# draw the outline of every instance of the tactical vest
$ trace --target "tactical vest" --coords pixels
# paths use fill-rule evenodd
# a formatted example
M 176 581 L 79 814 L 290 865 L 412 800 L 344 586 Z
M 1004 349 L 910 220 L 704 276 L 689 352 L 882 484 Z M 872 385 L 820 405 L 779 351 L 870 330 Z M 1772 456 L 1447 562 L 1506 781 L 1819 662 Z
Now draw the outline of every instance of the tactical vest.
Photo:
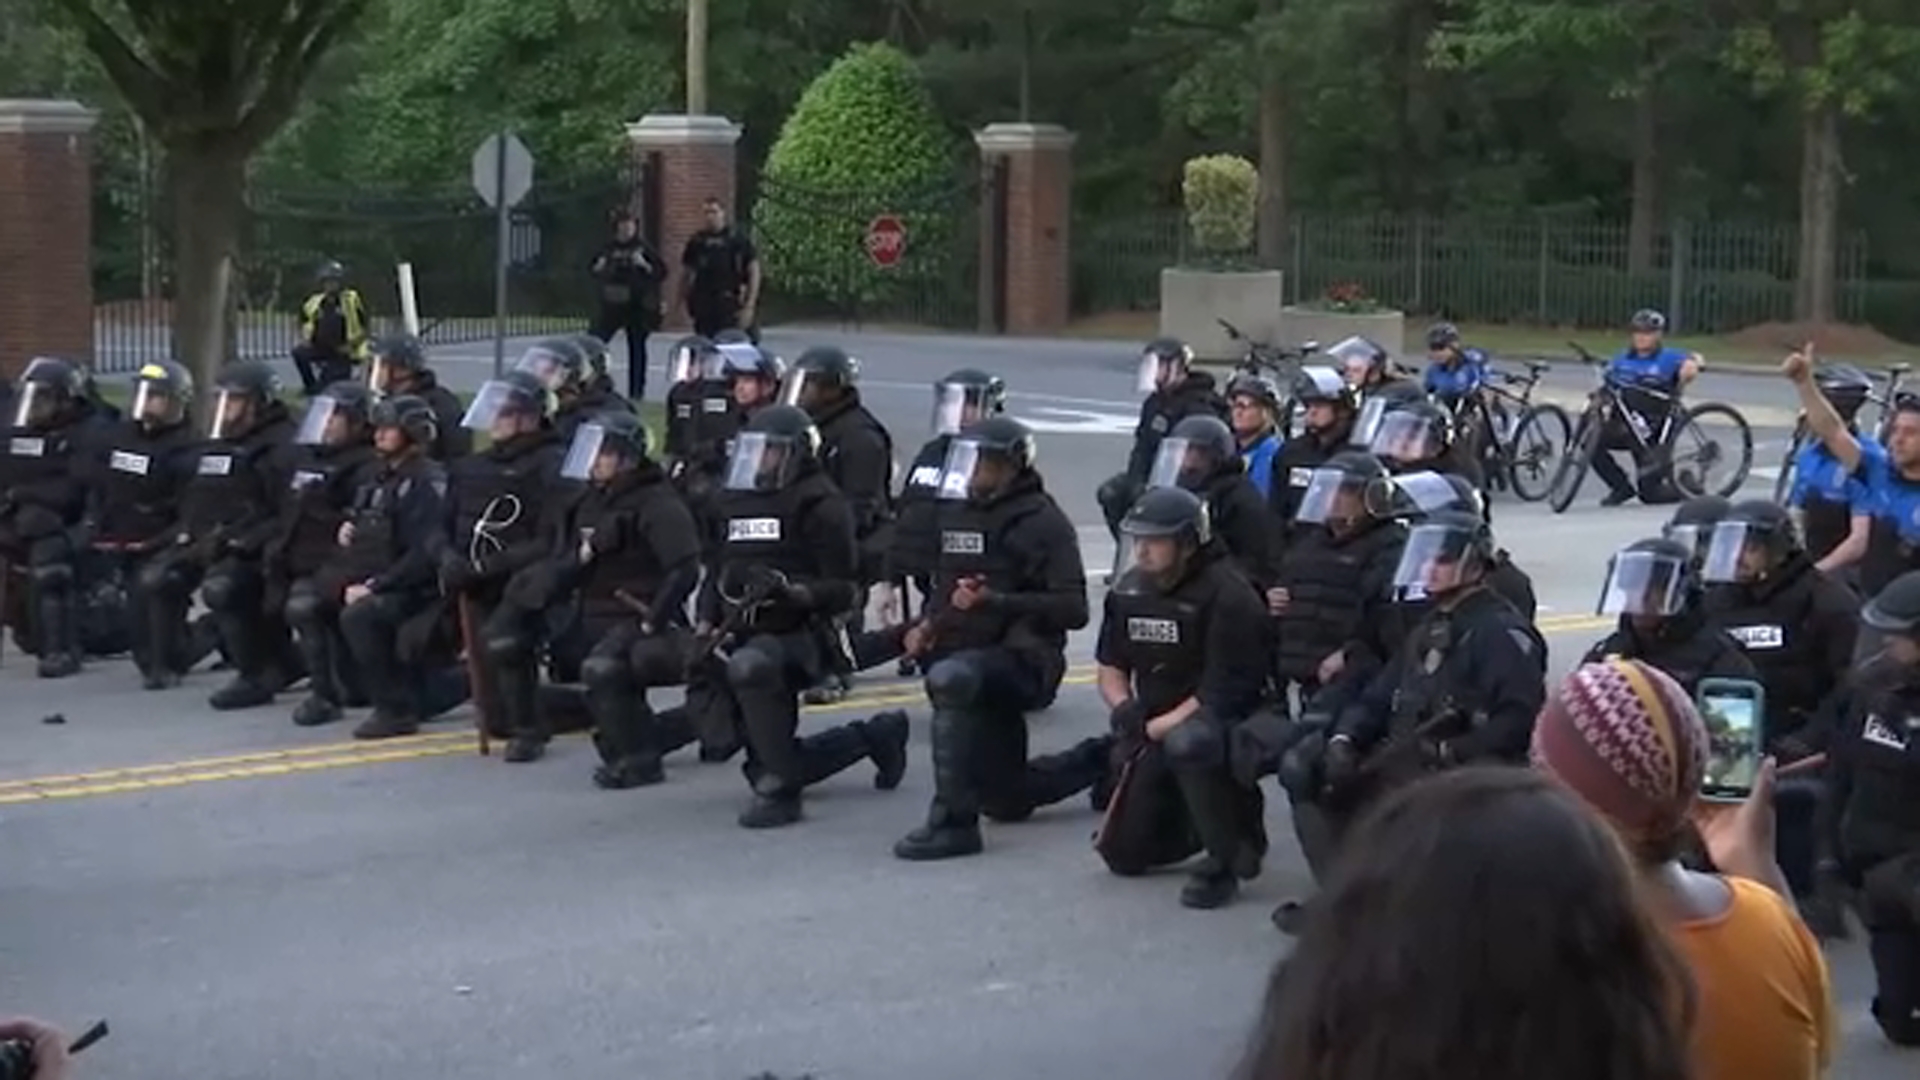
M 1366 601 L 1373 598 L 1365 597 L 1363 584 L 1369 568 L 1383 548 L 1400 540 L 1397 527 L 1382 524 L 1343 541 L 1323 527 L 1307 527 L 1298 532 L 1282 565 L 1280 585 L 1289 592 L 1287 611 L 1279 617 L 1278 673 L 1290 680 L 1315 681 L 1320 663 L 1337 648 L 1362 635 Z
M 338 550 L 337 535 L 341 524 L 347 520 L 362 472 L 376 457 L 371 446 L 360 444 L 340 447 L 308 447 L 290 476 L 282 504 L 278 540 L 287 572 L 295 578 L 315 574 Z
M 117 429 L 105 456 L 97 496 L 100 509 L 99 532 L 103 541 L 136 542 L 152 539 L 168 528 L 175 520 L 178 498 L 185 478 L 179 470 L 177 456 L 186 450 L 180 429 L 176 428 L 151 434 L 135 423 L 122 423 Z
M 356 495 L 348 516 L 353 525 L 353 534 L 344 556 L 346 563 L 357 573 L 372 575 L 392 566 L 404 553 L 399 536 L 398 513 L 415 484 L 431 482 L 434 468 L 428 459 L 414 456 L 394 465 L 383 465 L 371 481 L 362 484 Z
M 465 554 L 474 541 L 476 528 L 485 522 L 490 536 L 499 546 L 483 541 L 479 546 L 482 555 L 538 538 L 542 502 L 558 482 L 557 465 L 551 449 L 558 444 L 554 436 L 522 436 L 491 446 L 486 453 L 463 459 L 451 471 L 452 518 L 454 527 L 451 536 L 457 550 Z
M 919 452 L 908 471 L 897 504 L 894 540 L 894 568 L 902 573 L 921 574 L 931 572 L 939 557 L 942 503 L 939 496 L 945 463 L 951 444 L 951 437 L 941 435 L 928 442 Z
M 1817 708 L 1831 677 L 1826 671 L 1825 646 L 1814 638 L 1815 630 L 1810 621 L 1815 596 L 1810 569 L 1765 598 L 1756 598 L 1746 585 L 1718 594 L 1734 602 L 1716 610 L 1716 620 L 1752 663 L 1767 691 L 1767 736 L 1771 738 L 1787 734 Z
M 1135 694 L 1149 717 L 1165 712 L 1199 690 L 1206 663 L 1206 623 L 1211 592 L 1202 573 L 1193 575 L 1171 594 L 1156 594 L 1149 585 L 1129 589 L 1125 581 L 1110 594 L 1109 617 L 1117 622 L 1108 637 L 1118 645 L 1120 655 L 1131 674 Z
M 239 525 L 251 518 L 271 515 L 275 509 L 264 486 L 267 459 L 279 444 L 274 439 L 250 437 L 238 442 L 223 441 L 211 444 L 201 450 L 194 467 L 194 474 L 183 492 L 181 518 L 183 528 L 196 539 L 205 537 L 217 529 Z
M 1535 629 L 1519 618 L 1499 596 L 1484 588 L 1451 610 L 1431 609 L 1400 647 L 1411 652 L 1402 670 L 1402 680 L 1393 693 L 1390 714 L 1390 731 L 1395 738 L 1419 737 L 1437 740 L 1457 739 L 1485 722 L 1485 702 L 1480 699 L 1473 642 L 1476 633 L 1526 634 L 1532 641 L 1532 649 L 1544 654 L 1546 645 Z M 1498 605 L 1498 614 L 1482 610 L 1489 605 Z
M 824 493 L 809 480 L 774 492 L 726 491 L 720 496 L 718 510 L 720 541 L 716 571 L 723 601 L 738 599 L 759 570 L 774 570 L 794 580 L 817 576 L 819 564 L 802 533 L 809 515 L 816 512 Z M 791 632 L 807 622 L 805 614 L 774 604 L 764 608 L 753 624 L 767 633 Z
M 938 553 L 931 573 L 932 589 L 927 611 L 935 620 L 936 647 L 942 655 L 966 649 L 1003 645 L 1014 620 L 1008 613 L 977 608 L 963 612 L 948 606 L 957 581 L 972 577 L 982 578 L 990 591 L 1013 593 L 1031 590 L 1035 583 L 1024 580 L 1019 552 L 1010 549 L 1006 538 L 1019 522 L 1048 505 L 1044 499 L 1017 498 L 983 507 L 964 500 L 940 503 L 938 514 Z
M 629 613 L 627 606 L 616 598 L 615 593 L 622 590 L 644 603 L 651 604 L 666 572 L 654 548 L 641 537 L 638 522 L 647 520 L 662 501 L 677 498 L 661 481 L 617 483 L 609 488 L 590 487 L 573 506 L 570 515 L 570 536 L 584 538 L 604 529 L 623 529 L 628 539 L 620 548 L 597 556 L 587 567 L 579 586 L 583 608 L 589 616 L 617 616 Z M 657 624 L 681 622 L 679 613 L 656 613 Z
M 65 477 L 71 473 L 75 437 L 82 421 L 77 421 L 61 427 L 42 432 L 16 428 L 9 436 L 4 474 L 5 486 L 12 487 L 29 485 Z
M 1883 658 L 1860 671 L 1856 685 L 1854 711 L 1850 721 L 1858 717 L 1856 745 L 1844 748 L 1853 758 L 1853 781 L 1847 805 L 1842 810 L 1842 844 L 1850 860 L 1873 861 L 1920 849 L 1920 687 L 1912 684 L 1912 676 Z

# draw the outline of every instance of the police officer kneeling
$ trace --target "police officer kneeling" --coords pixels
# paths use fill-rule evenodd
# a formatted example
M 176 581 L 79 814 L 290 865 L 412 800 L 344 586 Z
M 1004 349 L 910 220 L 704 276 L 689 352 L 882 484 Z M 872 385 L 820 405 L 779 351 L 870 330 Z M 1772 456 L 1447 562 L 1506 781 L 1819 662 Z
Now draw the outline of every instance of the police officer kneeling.
M 737 701 L 749 751 L 746 772 L 755 797 L 739 821 L 746 828 L 772 828 L 800 820 L 802 790 L 869 757 L 875 762 L 875 785 L 885 791 L 897 787 L 905 771 L 907 726 L 898 716 L 841 726 L 803 738 L 797 734 L 801 692 L 825 675 L 833 620 L 851 610 L 858 592 L 858 559 L 851 507 L 824 472 L 819 459 L 820 435 L 807 414 L 794 406 L 770 405 L 757 412 L 734 442 L 717 511 L 724 537 L 713 570 L 702 589 L 699 609 L 703 632 L 714 640 L 737 642 L 725 665 L 725 678 Z
M 1096 648 L 1098 687 L 1110 710 L 1126 773 L 1114 794 L 1097 848 L 1113 871 L 1128 876 L 1185 859 L 1199 846 L 1206 853 L 1180 895 L 1184 906 L 1205 909 L 1220 907 L 1236 896 L 1239 881 L 1257 876 L 1266 846 L 1258 790 L 1237 783 L 1228 761 L 1231 729 L 1260 707 L 1270 654 L 1264 605 L 1258 592 L 1214 539 L 1206 505 L 1184 489 L 1155 488 L 1141 496 L 1119 526 L 1133 562 L 1109 592 Z

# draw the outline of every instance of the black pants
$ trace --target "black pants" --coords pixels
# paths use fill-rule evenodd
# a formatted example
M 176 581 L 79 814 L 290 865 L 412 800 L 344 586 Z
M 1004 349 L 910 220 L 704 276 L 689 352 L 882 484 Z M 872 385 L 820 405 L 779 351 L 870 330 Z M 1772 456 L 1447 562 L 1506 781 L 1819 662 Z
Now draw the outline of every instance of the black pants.
M 350 356 L 336 349 L 319 349 L 308 343 L 302 343 L 293 347 L 291 354 L 303 385 L 304 393 L 310 397 L 336 382 L 349 381 L 353 378 L 353 360 Z
M 183 674 L 198 657 L 192 657 L 188 621 L 192 597 L 207 574 L 207 566 L 189 549 L 173 549 L 154 554 L 141 562 L 130 596 L 134 659 L 142 674 Z
M 1265 854 L 1262 798 L 1257 787 L 1237 783 L 1229 766 L 1231 724 L 1202 712 L 1175 726 L 1161 743 L 1146 742 L 1129 751 L 1124 767 L 1129 774 L 1122 789 L 1116 791 L 1101 833 L 1100 853 L 1112 872 L 1128 877 L 1183 861 L 1198 851 L 1205 852 L 1210 873 L 1230 872 L 1247 858 Z
M 804 789 L 838 773 L 868 757 L 871 748 L 863 728 L 845 724 L 808 736 L 798 736 L 801 691 L 817 683 L 826 671 L 821 642 L 815 631 L 805 629 L 786 634 L 759 634 L 747 639 L 726 661 L 724 678 L 738 706 L 748 752 L 746 775 L 758 795 L 775 799 L 797 799 Z
M 329 586 L 310 576 L 294 582 L 289 590 L 284 615 L 297 640 L 299 651 L 310 680 L 310 694 L 336 708 L 366 699 L 365 684 L 343 637 L 340 622 L 342 611 L 339 595 Z
M 952 653 L 933 660 L 926 669 L 925 688 L 933 711 L 930 740 L 936 789 L 928 821 L 933 828 L 965 828 L 975 826 L 981 813 L 997 821 L 1020 821 L 1039 809 L 1091 788 L 1105 772 L 1107 753 L 1105 739 L 1089 739 L 1064 752 L 1029 760 L 1026 714 L 1043 704 L 1047 680 L 1008 648 L 992 647 Z
M 427 674 L 419 665 L 403 663 L 398 651 L 401 628 L 438 598 L 398 592 L 371 594 L 341 608 L 338 618 L 339 634 L 377 712 L 393 718 L 419 720 L 430 714 L 426 702 Z
M 693 331 L 697 335 L 711 340 L 723 331 L 738 329 L 739 307 L 731 298 L 712 298 L 694 301 L 688 305 L 688 313 L 693 324 Z
M 623 303 L 609 303 L 603 301 L 588 331 L 610 346 L 615 334 L 624 332 L 628 356 L 627 397 L 636 402 L 643 400 L 647 375 L 647 340 L 657 321 L 653 311 L 645 304 Z
M 678 686 L 686 682 L 685 660 L 690 645 L 686 631 L 674 627 L 648 635 L 629 617 L 600 633 L 582 666 L 588 706 L 595 724 L 595 745 L 604 763 L 616 769 L 655 770 L 663 756 L 696 740 L 696 731 L 686 707 L 655 713 L 646 697 L 650 688 Z
M 270 589 L 267 572 L 261 564 L 252 560 L 222 559 L 207 570 L 201 585 L 201 598 L 209 610 L 221 644 L 240 681 L 268 690 L 279 690 L 295 678 L 300 665 L 284 615 L 284 590 Z
M 1616 496 L 1628 497 L 1636 494 L 1647 506 L 1679 502 L 1680 495 L 1673 481 L 1670 449 L 1663 447 L 1644 448 L 1629 430 L 1626 420 L 1616 415 L 1603 430 L 1592 460 L 1593 470 Z M 1617 451 L 1627 452 L 1635 467 L 1635 476 L 1631 481 L 1612 454 Z M 1656 415 L 1647 418 L 1651 429 L 1657 431 L 1664 420 Z
M 65 532 L 34 539 L 25 545 L 25 646 L 39 656 L 42 673 L 50 673 L 62 664 L 78 665 L 85 651 L 82 630 L 83 587 L 80 556 Z
M 1873 864 L 1862 876 L 1860 913 L 1869 937 L 1869 949 L 1876 979 L 1876 994 L 1871 1011 L 1887 1038 L 1899 1046 L 1920 1046 L 1920 852 Z

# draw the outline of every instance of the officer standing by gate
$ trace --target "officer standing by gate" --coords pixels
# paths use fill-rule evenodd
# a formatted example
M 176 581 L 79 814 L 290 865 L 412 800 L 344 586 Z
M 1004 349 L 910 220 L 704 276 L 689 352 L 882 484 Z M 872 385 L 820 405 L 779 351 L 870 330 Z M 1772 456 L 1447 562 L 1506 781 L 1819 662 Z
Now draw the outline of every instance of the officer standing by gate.
M 891 791 L 904 776 L 908 730 L 904 717 L 884 717 L 842 726 L 802 738 L 797 735 L 801 691 L 824 675 L 832 621 L 850 611 L 858 591 L 858 563 L 851 508 L 820 466 L 820 434 L 802 409 L 776 404 L 757 412 L 733 443 L 718 509 L 723 540 L 699 601 L 701 631 L 733 644 L 724 675 L 738 706 L 750 753 L 747 770 L 754 801 L 739 819 L 744 828 L 772 828 L 799 821 L 803 789 L 870 757 L 876 766 L 875 786 Z
M 1266 846 L 1259 789 L 1237 784 L 1228 760 L 1232 729 L 1261 707 L 1271 646 L 1260 595 L 1211 536 L 1207 505 L 1188 491 L 1160 486 L 1144 493 L 1120 525 L 1131 563 L 1108 592 L 1096 650 L 1098 688 L 1110 711 L 1124 770 L 1097 847 L 1115 873 L 1133 877 L 1153 867 L 1185 860 L 1197 847 L 1205 852 L 1180 895 L 1182 905 L 1202 910 L 1223 906 L 1237 894 L 1240 881 L 1257 877 Z
M 925 823 L 895 844 L 896 856 L 920 862 L 976 854 L 984 848 L 978 821 L 981 812 L 998 821 L 1019 821 L 1096 783 L 1105 771 L 1107 740 L 1090 739 L 1063 753 L 1029 761 L 1026 715 L 1050 702 L 1065 675 L 1067 635 L 1089 622 L 1086 582 L 1076 530 L 1044 486 L 1036 466 L 1032 431 L 1012 417 L 993 416 L 971 425 L 952 441 L 943 471 L 939 550 L 923 617 L 901 631 L 903 650 L 920 663 L 932 712 L 931 741 L 936 793 Z
M 757 323 L 757 307 L 762 284 L 762 267 L 755 245 L 745 233 L 730 224 L 726 207 L 716 198 L 708 198 L 704 203 L 705 227 L 688 238 L 682 253 L 682 302 L 696 334 L 713 339 L 725 330 L 742 330 L 752 334 Z
M 1136 391 L 1145 394 L 1126 471 L 1105 480 L 1095 493 L 1111 535 L 1118 541 L 1118 523 L 1147 484 L 1162 441 L 1177 423 L 1190 416 L 1207 415 L 1223 420 L 1229 411 L 1210 372 L 1194 370 L 1192 350 L 1180 341 L 1162 338 L 1148 343 L 1141 357 L 1136 380 Z
M 651 332 L 658 328 L 661 312 L 661 289 L 666 269 L 664 261 L 640 233 L 639 222 L 631 210 L 623 208 L 613 212 L 614 236 L 595 256 L 589 267 L 599 289 L 598 310 L 589 332 L 608 346 L 616 333 L 625 333 L 628 356 L 627 398 L 636 402 L 644 398 L 647 360 L 646 342 Z

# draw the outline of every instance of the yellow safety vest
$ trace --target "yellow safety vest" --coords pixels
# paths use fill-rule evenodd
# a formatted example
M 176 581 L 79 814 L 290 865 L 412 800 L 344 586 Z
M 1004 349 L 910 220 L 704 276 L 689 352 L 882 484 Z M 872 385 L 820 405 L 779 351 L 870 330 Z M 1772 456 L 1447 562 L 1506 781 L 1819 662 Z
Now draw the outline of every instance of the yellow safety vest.
M 346 345 L 349 355 L 356 361 L 366 359 L 369 342 L 364 304 L 359 293 L 354 288 L 343 288 L 339 295 L 341 312 L 346 324 Z M 319 312 L 326 297 L 325 292 L 316 292 L 305 301 L 302 308 L 302 331 L 304 339 L 311 340 L 315 330 Z

